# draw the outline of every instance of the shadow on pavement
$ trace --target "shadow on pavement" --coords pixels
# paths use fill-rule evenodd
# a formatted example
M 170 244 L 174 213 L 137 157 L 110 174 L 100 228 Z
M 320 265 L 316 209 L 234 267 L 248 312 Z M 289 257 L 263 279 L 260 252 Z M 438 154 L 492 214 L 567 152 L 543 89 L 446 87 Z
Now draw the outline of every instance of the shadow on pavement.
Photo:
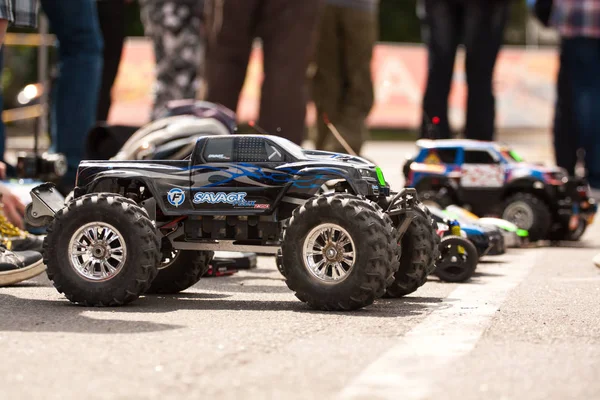
M 330 315 L 335 314 L 350 316 L 387 317 L 391 318 L 414 315 L 420 315 L 433 309 L 432 304 L 442 304 L 442 299 L 436 297 L 432 298 L 410 297 L 399 299 L 379 299 L 371 306 L 358 310 L 346 312 L 334 312 L 314 310 L 299 300 L 282 301 L 278 300 L 267 301 L 263 300 L 246 300 L 224 299 L 231 296 L 223 296 L 223 298 L 207 298 L 205 293 L 194 293 L 190 292 L 173 295 L 155 295 L 142 297 L 135 303 L 135 307 L 121 307 L 115 310 L 116 312 L 157 313 L 166 313 L 179 310 L 203 310 L 254 311 L 289 311 L 301 313 Z M 268 289 L 279 289 L 269 285 Z M 286 293 L 292 293 L 286 288 Z
M 501 274 L 491 273 L 487 272 L 475 271 L 472 277 L 474 278 L 483 277 L 502 277 L 505 276 Z
M 100 309 L 85 308 L 73 305 L 66 300 L 52 300 L 28 299 L 0 293 L 0 331 L 37 332 L 56 332 L 104 334 L 111 333 L 140 333 L 161 331 L 184 328 L 180 325 L 166 324 L 135 320 L 103 319 L 90 318 L 82 313 Z M 102 308 L 103 312 L 115 311 L 113 308 Z M 129 309 L 135 309 L 132 305 Z
M 264 311 L 327 315 L 341 315 L 351 317 L 364 317 L 393 318 L 425 315 L 438 308 L 450 306 L 440 297 L 408 297 L 397 299 L 382 298 L 378 300 L 372 305 L 363 309 L 347 312 L 330 312 L 313 310 L 296 298 L 283 282 L 283 278 L 270 269 L 253 269 L 251 274 L 246 273 L 234 276 L 203 279 L 190 290 L 174 295 L 147 295 L 126 306 L 110 308 L 97 308 L 77 306 L 55 292 L 59 299 L 28 299 L 22 296 L 27 289 L 37 290 L 42 287 L 51 287 L 51 283 L 44 278 L 37 281 L 30 281 L 20 285 L 20 296 L 15 296 L 5 293 L 0 293 L 0 331 L 90 333 L 95 334 L 118 333 L 141 333 L 186 328 L 185 322 L 181 325 L 160 323 L 140 320 L 146 314 L 165 314 L 181 310 L 204 311 Z M 289 294 L 289 299 L 257 300 L 236 298 L 238 294 L 250 294 L 261 293 L 274 295 Z M 134 314 L 137 320 L 127 320 Z M 197 317 L 202 318 L 202 312 Z
M 97 308 L 74 305 L 66 299 L 54 300 L 28 299 L 0 293 L 0 331 L 109 334 L 113 333 L 143 333 L 185 328 L 185 325 L 168 324 L 137 320 L 118 319 L 119 315 L 129 315 L 134 313 L 138 315 L 170 313 L 181 310 L 212 311 L 272 311 L 276 312 L 287 311 L 309 314 L 340 315 L 351 317 L 366 317 L 393 318 L 424 315 L 443 305 L 441 298 L 409 297 L 398 299 L 379 299 L 372 305 L 363 309 L 347 312 L 332 312 L 313 310 L 299 300 L 282 301 L 246 300 L 229 299 L 231 294 L 187 292 L 174 295 L 160 295 L 144 296 L 131 304 L 119 307 Z M 101 319 L 94 318 L 94 314 L 101 314 Z
M 507 264 L 510 262 L 502 259 L 488 258 L 487 258 L 483 258 L 478 261 L 478 264 Z
M 550 243 L 545 247 L 550 248 L 567 248 L 588 249 L 595 249 L 598 247 L 591 243 L 583 242 L 572 242 L 565 241 L 561 242 L 556 242 Z

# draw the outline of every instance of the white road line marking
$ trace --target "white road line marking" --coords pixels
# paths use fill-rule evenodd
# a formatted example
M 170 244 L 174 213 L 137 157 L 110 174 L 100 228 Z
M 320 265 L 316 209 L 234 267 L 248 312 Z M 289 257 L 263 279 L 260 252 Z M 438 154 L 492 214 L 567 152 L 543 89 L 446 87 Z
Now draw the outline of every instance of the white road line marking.
M 426 398 L 430 393 L 437 371 L 449 368 L 456 359 L 466 355 L 474 348 L 495 314 L 510 292 L 526 278 L 533 267 L 539 251 L 531 250 L 522 250 L 509 255 L 511 264 L 488 264 L 479 268 L 491 276 L 482 275 L 477 283 L 463 284 L 457 287 L 442 303 L 441 308 L 434 311 L 404 336 L 398 344 L 369 366 L 339 394 L 341 399 L 393 399 L 414 400 Z

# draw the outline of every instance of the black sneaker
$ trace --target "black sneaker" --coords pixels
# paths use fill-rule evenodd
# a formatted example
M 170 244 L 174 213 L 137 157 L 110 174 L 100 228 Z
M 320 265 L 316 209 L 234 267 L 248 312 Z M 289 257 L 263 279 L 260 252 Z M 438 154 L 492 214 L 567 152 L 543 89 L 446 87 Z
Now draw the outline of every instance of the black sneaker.
M 3 207 L 0 203 L 0 240 L 6 248 L 12 251 L 28 251 L 26 250 L 42 252 L 43 242 L 43 238 L 30 234 L 27 232 L 20 229 L 11 223 L 5 216 L 3 212 Z
M 0 247 L 0 286 L 5 286 L 14 284 L 34 277 L 44 272 L 46 267 L 43 263 L 42 256 L 40 253 L 33 251 L 13 252 L 8 250 L 3 247 Z
M 41 253 L 42 251 L 44 239 L 41 237 L 29 234 L 23 236 L 19 237 L 8 238 L 8 241 L 10 241 L 10 250 L 15 252 L 28 251 L 33 251 Z

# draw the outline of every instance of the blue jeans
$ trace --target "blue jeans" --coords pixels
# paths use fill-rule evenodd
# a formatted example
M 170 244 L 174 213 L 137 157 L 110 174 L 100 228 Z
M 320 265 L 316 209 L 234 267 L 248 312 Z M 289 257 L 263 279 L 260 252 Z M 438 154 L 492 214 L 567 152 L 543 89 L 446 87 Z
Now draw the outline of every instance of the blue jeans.
M 585 161 L 590 187 L 600 190 L 600 124 L 596 116 L 600 108 L 600 39 L 576 37 L 574 38 L 563 38 L 562 46 L 563 56 L 563 66 L 566 70 L 571 86 L 571 92 L 574 117 L 578 133 L 577 148 L 585 148 L 586 154 Z
M 3 119 L 0 116 L 0 161 L 4 162 L 5 150 L 6 145 L 5 126 Z M 0 79 L 3 73 L 4 63 L 4 45 L 0 50 Z M 3 110 L 3 90 L 0 90 L 0 114 Z
M 65 185 L 73 185 L 78 165 L 83 156 L 85 140 L 90 129 L 96 122 L 96 113 L 103 61 L 103 43 L 97 15 L 96 0 L 41 0 L 42 9 L 47 16 L 52 30 L 58 39 L 59 47 L 59 77 L 52 88 L 51 101 L 51 121 L 52 151 L 64 154 L 67 158 L 69 168 L 64 180 Z

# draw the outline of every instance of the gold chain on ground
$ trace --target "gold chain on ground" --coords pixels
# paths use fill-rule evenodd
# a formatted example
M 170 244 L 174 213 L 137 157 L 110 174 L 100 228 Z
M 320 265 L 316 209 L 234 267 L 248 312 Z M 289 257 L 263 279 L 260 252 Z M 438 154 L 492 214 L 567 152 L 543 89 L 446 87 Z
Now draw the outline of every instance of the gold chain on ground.
M 12 250 L 12 241 L 8 239 L 2 239 L 0 242 L 2 246 L 8 250 Z
M 21 237 L 25 236 L 25 233 L 17 227 L 12 224 L 5 216 L 2 210 L 4 205 L 0 205 L 0 234 L 3 238 L 12 237 Z

